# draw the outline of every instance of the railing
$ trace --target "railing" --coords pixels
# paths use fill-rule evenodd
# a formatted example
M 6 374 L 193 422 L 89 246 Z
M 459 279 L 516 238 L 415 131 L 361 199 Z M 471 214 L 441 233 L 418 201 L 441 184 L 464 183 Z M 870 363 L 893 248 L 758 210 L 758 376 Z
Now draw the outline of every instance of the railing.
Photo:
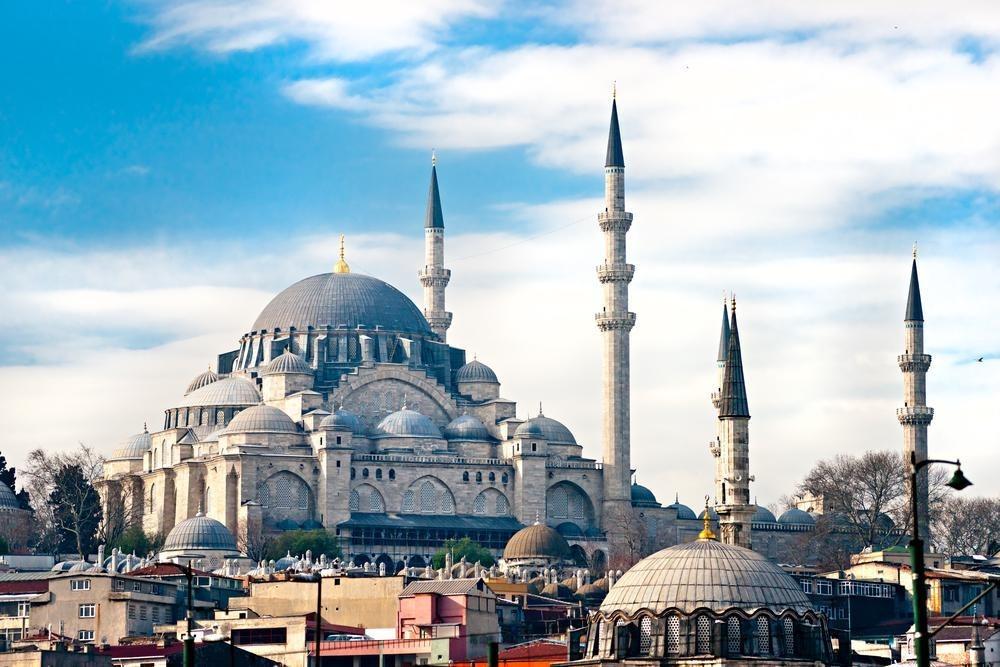
M 548 461 L 545 468 L 564 469 L 602 470 L 604 465 L 600 462 L 574 461 Z
M 367 640 L 359 641 L 320 641 L 320 655 L 342 651 L 347 651 L 351 655 L 385 653 L 413 653 L 430 651 L 433 638 L 418 638 L 414 639 Z M 310 654 L 315 654 L 314 643 L 310 643 Z
M 392 454 L 361 454 L 353 456 L 355 461 L 393 463 L 397 462 L 420 463 L 449 463 L 469 465 L 510 466 L 506 460 L 498 458 L 487 458 L 439 456 L 402 455 Z

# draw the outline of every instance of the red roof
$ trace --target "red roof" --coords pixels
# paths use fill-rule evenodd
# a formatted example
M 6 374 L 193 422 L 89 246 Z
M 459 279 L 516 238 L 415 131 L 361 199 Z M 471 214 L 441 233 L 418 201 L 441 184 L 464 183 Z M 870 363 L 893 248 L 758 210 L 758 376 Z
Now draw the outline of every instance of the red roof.
M 43 593 L 49 590 L 48 579 L 38 579 L 36 580 L 28 580 L 0 582 L 0 594 L 16 594 Z
M 500 652 L 498 656 L 500 660 L 523 660 L 549 658 L 564 660 L 568 660 L 568 652 L 566 643 L 544 639 L 539 639 L 510 647 Z

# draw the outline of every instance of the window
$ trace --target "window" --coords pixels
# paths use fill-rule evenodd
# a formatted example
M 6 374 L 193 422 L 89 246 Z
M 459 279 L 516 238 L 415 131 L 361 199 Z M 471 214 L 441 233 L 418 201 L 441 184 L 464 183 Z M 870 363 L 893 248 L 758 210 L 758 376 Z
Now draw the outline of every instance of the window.
M 486 501 L 485 492 L 477 496 L 474 501 L 474 505 L 473 510 L 474 514 L 486 514 Z
M 712 654 L 711 643 L 711 621 L 709 617 L 705 615 L 701 615 L 697 618 L 696 627 L 696 652 L 700 655 Z
M 666 631 L 666 645 L 668 654 L 678 654 L 680 650 L 680 620 L 678 616 L 670 616 L 667 618 Z
M 402 500 L 401 512 L 415 512 L 415 493 L 411 490 L 407 490 L 404 494 Z
M 537 443 L 531 443 L 532 451 L 535 452 L 537 451 Z
M 17 609 L 17 616 L 22 618 L 30 616 L 30 610 L 31 606 L 30 602 L 24 601 L 18 602 Z
M 369 496 L 369 511 L 375 513 L 383 513 L 385 510 L 383 497 L 376 489 L 372 489 Z
M 396 474 L 394 469 L 390 469 L 388 474 L 389 480 L 395 480 L 396 478 Z
M 483 478 L 482 476 L 482 472 L 476 472 L 476 481 L 477 483 L 481 483 Z
M 739 618 L 735 616 L 729 616 L 727 623 L 727 650 L 730 655 L 740 655 L 742 652 L 742 647 L 741 626 Z
M 800 582 L 803 592 L 808 594 L 812 592 L 812 580 L 803 580 Z
M 349 498 L 349 511 L 359 511 L 360 505 L 360 496 L 356 490 L 351 490 Z
M 160 584 L 151 584 L 151 593 L 154 595 L 163 595 L 162 585 Z
M 122 579 L 114 579 L 114 590 L 119 591 L 125 591 L 126 587 L 126 582 Z
M 134 592 L 141 592 L 142 586 L 140 581 L 133 581 L 133 585 L 132 587 Z
M 95 616 L 96 605 L 92 603 L 88 603 L 86 604 L 80 604 L 78 608 L 78 616 L 81 618 L 94 618 Z
M 238 645 L 281 644 L 287 643 L 287 630 L 283 627 L 268 628 L 235 629 L 231 632 L 233 644 Z
M 382 470 L 380 469 L 376 469 L 375 474 L 376 481 L 377 480 L 381 480 L 383 476 Z
M 507 473 L 503 473 L 501 478 L 502 484 L 506 485 L 509 481 L 509 477 Z
M 138 605 L 139 609 L 139 620 L 147 620 L 148 616 L 148 609 L 146 605 Z
M 270 502 L 270 494 L 268 485 L 265 481 L 257 482 L 257 502 L 264 507 L 268 507 Z
M 770 655 L 770 630 L 769 619 L 764 616 L 758 616 L 756 620 L 756 633 L 757 655 Z
M 363 468 L 362 473 L 362 478 L 367 479 L 369 476 L 369 471 L 367 468 Z
M 833 589 L 832 582 L 828 581 L 815 581 L 815 587 L 816 593 L 820 595 L 832 595 Z
M 488 479 L 491 483 L 496 481 L 496 477 L 495 472 L 490 472 L 488 475 Z
M 470 480 L 469 472 L 464 470 L 462 478 L 463 482 L 469 482 Z
M 794 623 L 792 619 L 788 617 L 783 619 L 783 624 L 785 648 L 785 654 L 788 656 L 793 656 L 795 651 L 794 632 Z
M 154 606 L 152 609 L 152 621 L 155 623 L 159 623 L 160 619 L 160 611 L 159 607 Z
M 78 640 L 82 642 L 90 642 L 94 640 L 94 630 L 78 630 Z
M 75 579 L 71 581 L 71 590 L 77 591 L 84 590 L 91 590 L 91 581 L 88 579 Z
M 357 469 L 353 468 L 351 470 L 351 479 L 355 479 L 356 477 L 356 470 Z
M 128 619 L 135 619 L 137 615 L 137 611 L 136 609 L 137 605 L 133 603 L 128 603 L 127 607 L 128 611 Z
M 644 656 L 649 655 L 652 642 L 651 632 L 652 628 L 652 619 L 645 615 L 641 620 L 639 626 L 640 633 L 639 640 L 639 654 Z
M 505 516 L 509 514 L 509 502 L 505 496 L 501 494 L 497 497 L 496 502 L 496 514 L 500 516 Z
M 420 488 L 420 512 L 430 514 L 436 513 L 438 508 L 437 493 L 433 484 L 429 481 L 425 481 Z

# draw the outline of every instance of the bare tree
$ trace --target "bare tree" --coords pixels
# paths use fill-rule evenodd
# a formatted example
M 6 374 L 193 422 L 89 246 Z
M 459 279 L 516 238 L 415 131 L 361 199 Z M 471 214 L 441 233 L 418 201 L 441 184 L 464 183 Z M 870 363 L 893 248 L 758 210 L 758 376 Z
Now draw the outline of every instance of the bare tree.
M 954 495 L 945 499 L 933 528 L 932 534 L 936 548 L 950 555 L 983 555 L 990 556 L 1000 550 L 1000 498 L 991 498 L 977 497 L 967 498 L 960 495 Z
M 263 559 L 271 546 L 273 541 L 271 537 L 267 537 L 258 527 L 255 531 L 246 521 L 240 521 L 237 527 L 237 544 L 240 551 L 246 555 L 251 561 L 258 562 Z
M 48 552 L 72 548 L 83 558 L 100 537 L 101 513 L 101 500 L 93 484 L 103 475 L 103 458 L 82 443 L 77 451 L 66 453 L 50 454 L 39 448 L 29 453 L 24 471 L 33 506 L 40 525 L 39 546 Z
M 608 533 L 610 550 L 608 564 L 611 569 L 618 570 L 627 570 L 644 556 L 647 550 L 647 542 L 648 532 L 643 518 L 638 515 L 639 511 L 630 505 L 620 506 L 616 505 L 605 518 L 605 525 L 609 526 Z

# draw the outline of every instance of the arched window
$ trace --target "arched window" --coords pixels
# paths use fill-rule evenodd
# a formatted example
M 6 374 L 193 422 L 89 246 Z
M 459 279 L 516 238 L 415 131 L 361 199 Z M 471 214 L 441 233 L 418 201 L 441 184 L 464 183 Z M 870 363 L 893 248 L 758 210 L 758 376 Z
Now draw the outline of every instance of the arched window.
M 383 513 L 385 510 L 383 496 L 375 489 L 371 489 L 369 497 L 369 512 L 376 513 Z
M 787 617 L 783 619 L 784 640 L 785 646 L 785 655 L 791 657 L 795 655 L 794 626 L 793 618 Z
M 292 491 L 291 480 L 288 475 L 278 475 L 275 481 L 275 492 L 274 503 L 276 507 L 280 507 L 289 508 L 297 505 L 292 498 Z
M 506 485 L 509 481 L 509 477 L 507 473 L 503 473 L 501 478 L 502 484 Z
M 360 503 L 360 498 L 357 490 L 351 490 L 349 498 L 349 511 L 359 511 Z
M 419 508 L 421 513 L 436 513 L 438 509 L 437 494 L 435 487 L 430 481 L 425 481 L 420 488 Z
M 204 497 L 204 511 L 207 515 L 210 510 L 211 504 L 211 491 L 210 487 L 206 487 Z
M 639 629 L 639 654 L 643 656 L 649 655 L 652 643 L 652 619 L 647 616 L 643 616 L 640 622 Z
M 592 637 L 590 640 L 590 650 L 589 652 L 591 657 L 595 657 L 599 655 L 600 640 L 602 635 L 602 631 L 604 626 L 604 621 L 592 624 Z
M 270 502 L 269 488 L 265 481 L 261 481 L 257 483 L 257 502 L 264 507 L 268 507 Z
M 486 514 L 486 496 L 483 492 L 475 498 L 474 503 L 473 512 L 476 514 Z
M 667 618 L 666 629 L 666 649 L 668 654 L 679 654 L 680 650 L 680 620 L 678 616 L 672 615 Z
M 555 518 L 568 518 L 568 496 L 565 488 L 556 488 L 551 492 L 549 502 L 549 515 Z
M 388 475 L 389 480 L 395 480 L 396 478 L 396 474 L 394 469 L 390 469 Z
M 700 655 L 712 654 L 711 641 L 711 627 L 712 623 L 710 619 L 707 615 L 701 615 L 697 617 L 696 630 L 696 652 Z
M 149 513 L 154 513 L 156 505 L 155 504 L 155 484 L 152 484 L 150 487 L 148 509 L 149 507 Z
M 350 477 L 352 480 L 356 478 L 356 469 L 352 467 L 351 469 L 351 473 Z
M 727 650 L 730 655 L 740 655 L 742 652 L 742 647 L 741 626 L 739 618 L 735 616 L 729 616 L 727 623 Z
M 476 475 L 476 481 L 477 483 L 481 483 L 483 478 L 482 477 L 482 472 L 477 470 Z
M 762 615 L 757 617 L 756 622 L 756 633 L 757 655 L 770 655 L 770 630 L 769 619 Z
M 462 476 L 463 482 L 469 482 L 470 480 L 469 472 L 468 471 L 464 471 Z
M 488 477 L 488 481 L 490 482 L 494 482 L 496 481 L 496 477 L 495 472 L 489 472 Z
M 367 479 L 369 476 L 369 470 L 366 468 L 365 467 L 362 471 L 362 478 Z
M 441 495 L 441 504 L 440 502 L 441 513 L 446 514 L 454 514 L 455 510 L 454 499 L 448 491 L 444 491 Z
M 377 480 L 381 480 L 383 476 L 382 470 L 380 469 L 376 469 L 375 474 L 376 481 Z
M 415 495 L 413 490 L 408 490 L 403 494 L 401 510 L 403 512 L 415 512 Z
M 496 514 L 499 516 L 505 516 L 509 514 L 509 502 L 505 495 L 500 494 L 496 499 Z

